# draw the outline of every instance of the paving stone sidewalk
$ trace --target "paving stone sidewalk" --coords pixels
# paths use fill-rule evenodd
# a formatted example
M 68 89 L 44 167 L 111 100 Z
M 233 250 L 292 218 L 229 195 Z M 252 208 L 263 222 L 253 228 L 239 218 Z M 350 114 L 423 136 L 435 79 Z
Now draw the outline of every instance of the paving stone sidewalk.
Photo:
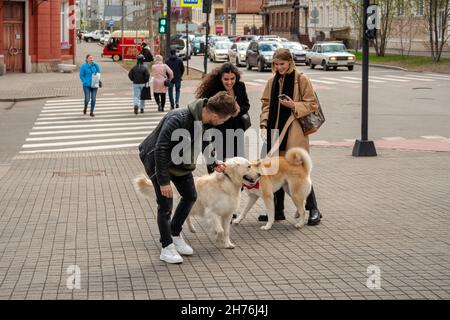
M 322 223 L 317 226 L 296 230 L 290 221 L 277 222 L 271 231 L 260 230 L 257 215 L 265 211 L 260 201 L 241 225 L 232 227 L 231 236 L 237 247 L 231 250 L 217 248 L 200 220 L 196 220 L 197 233 L 182 231 L 196 252 L 181 265 L 169 265 L 159 260 L 160 245 L 156 219 L 156 203 L 137 196 L 131 180 L 144 171 L 135 149 L 112 152 L 33 155 L 17 155 L 0 181 L 0 299 L 450 299 L 450 176 L 450 153 L 384 150 L 375 158 L 352 158 L 350 148 L 333 148 L 313 147 L 314 172 L 313 177 L 319 205 L 324 215 Z M 380 289 L 369 289 L 366 282 L 377 267 L 380 272 Z M 80 289 L 68 289 L 68 280 L 75 269 L 80 271 Z M 289 199 L 287 212 L 292 215 L 294 207 Z M 241 204 L 242 208 L 248 198 L 244 195 Z M 204 167 L 195 174 L 205 174 Z

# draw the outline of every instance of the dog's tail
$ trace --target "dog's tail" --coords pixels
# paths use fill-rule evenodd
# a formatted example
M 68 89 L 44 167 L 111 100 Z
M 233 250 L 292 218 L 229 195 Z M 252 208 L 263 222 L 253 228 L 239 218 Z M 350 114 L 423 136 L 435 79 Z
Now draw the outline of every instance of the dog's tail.
M 150 197 L 154 195 L 154 191 L 153 186 L 149 179 L 147 179 L 145 175 L 140 175 L 134 179 L 134 186 L 137 192 L 146 197 Z
M 312 167 L 312 161 L 310 156 L 308 152 L 304 149 L 299 147 L 294 147 L 296 148 L 292 148 L 287 151 L 285 157 L 287 161 L 293 165 L 299 166 L 303 166 L 308 173 L 309 174 L 311 173 Z

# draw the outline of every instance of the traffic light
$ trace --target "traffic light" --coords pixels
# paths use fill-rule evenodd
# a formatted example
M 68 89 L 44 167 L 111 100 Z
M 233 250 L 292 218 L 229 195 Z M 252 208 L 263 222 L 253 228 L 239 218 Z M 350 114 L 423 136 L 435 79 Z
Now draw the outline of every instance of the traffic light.
M 212 0 L 203 0 L 202 13 L 211 13 Z
M 160 34 L 165 34 L 167 33 L 168 21 L 167 23 L 168 19 L 166 18 L 160 18 L 159 21 L 159 25 L 158 29 Z

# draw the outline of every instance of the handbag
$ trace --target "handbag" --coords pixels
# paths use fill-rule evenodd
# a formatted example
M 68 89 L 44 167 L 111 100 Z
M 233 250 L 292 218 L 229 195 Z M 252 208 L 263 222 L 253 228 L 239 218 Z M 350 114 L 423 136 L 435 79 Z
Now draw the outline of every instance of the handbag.
M 240 117 L 241 121 L 241 126 L 244 131 L 251 127 L 251 121 L 250 117 L 248 113 L 245 113 Z
M 140 100 L 151 100 L 151 91 L 150 87 L 147 82 L 144 87 L 143 87 L 141 91 Z
M 164 81 L 164 86 L 169 87 L 170 87 L 171 83 L 171 81 L 167 79 L 165 80 Z
M 316 97 L 316 99 L 318 103 L 318 108 L 316 111 L 309 114 L 304 117 L 300 118 L 299 121 L 303 131 L 304 135 L 305 136 L 306 136 L 313 133 L 317 131 L 325 121 L 325 118 L 318 98 L 316 93 L 314 93 Z

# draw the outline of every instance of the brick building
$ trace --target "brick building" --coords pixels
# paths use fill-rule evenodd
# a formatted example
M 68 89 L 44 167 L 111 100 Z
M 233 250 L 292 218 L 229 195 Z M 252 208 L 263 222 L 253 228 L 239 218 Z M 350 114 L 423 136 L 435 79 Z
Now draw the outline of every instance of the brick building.
M 262 19 L 260 14 L 263 1 L 261 0 L 250 0 L 244 1 L 232 0 L 228 0 L 229 4 L 228 12 L 230 16 L 230 30 L 229 34 L 233 35 L 254 34 L 262 34 L 263 30 L 262 23 Z
M 58 63 L 74 63 L 76 46 L 75 31 L 75 0 L 0 0 L 0 74 L 16 72 L 43 72 L 56 71 Z

